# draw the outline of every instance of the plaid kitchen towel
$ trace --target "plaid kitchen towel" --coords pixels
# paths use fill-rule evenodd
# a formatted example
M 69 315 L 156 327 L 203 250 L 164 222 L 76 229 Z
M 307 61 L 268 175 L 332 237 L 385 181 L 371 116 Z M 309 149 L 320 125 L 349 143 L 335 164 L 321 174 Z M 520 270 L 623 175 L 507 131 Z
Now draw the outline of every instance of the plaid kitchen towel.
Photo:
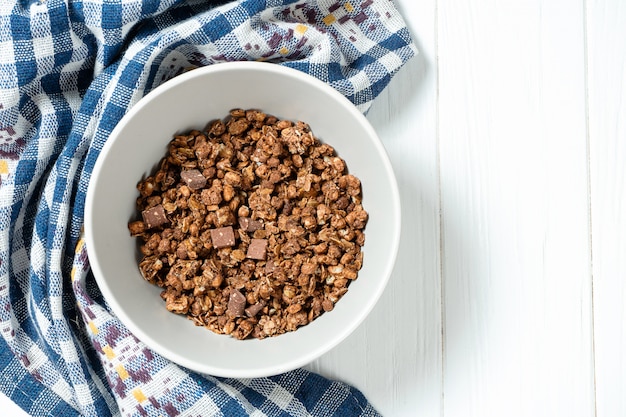
M 273 377 L 235 380 L 195 374 L 160 357 L 135 338 L 108 309 L 89 271 L 88 252 L 81 240 L 85 194 L 93 165 L 104 142 L 125 112 L 150 90 L 189 68 L 236 60 L 264 60 L 302 70 L 332 85 L 365 112 L 396 71 L 416 52 L 404 22 L 390 0 L 243 0 L 232 2 L 166 0 L 1 0 L 0 5 L 0 336 L 0 389 L 27 412 L 36 416 L 109 415 L 154 416 L 233 416 L 378 415 L 358 390 L 302 369 Z

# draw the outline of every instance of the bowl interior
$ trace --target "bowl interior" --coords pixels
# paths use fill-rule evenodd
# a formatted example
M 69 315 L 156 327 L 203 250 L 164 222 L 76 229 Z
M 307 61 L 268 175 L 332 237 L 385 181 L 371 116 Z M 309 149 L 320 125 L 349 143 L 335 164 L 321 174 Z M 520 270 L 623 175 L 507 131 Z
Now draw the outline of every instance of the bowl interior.
M 306 364 L 332 348 L 352 332 L 371 310 L 386 285 L 395 260 L 400 231 L 400 211 L 397 187 L 391 166 L 383 147 L 366 119 L 351 103 L 329 86 L 301 72 L 277 65 L 264 63 L 230 63 L 196 69 L 167 82 L 149 94 L 130 110 L 114 130 L 102 151 L 94 169 L 88 191 L 85 215 L 86 241 L 92 269 L 98 284 L 114 312 L 137 337 L 158 353 L 175 362 L 199 372 L 228 377 L 252 377 L 278 374 Z M 294 332 L 267 339 L 242 341 L 195 326 L 190 320 L 167 311 L 159 295 L 160 289 L 143 280 L 137 266 L 137 242 L 129 235 L 127 224 L 135 215 L 136 184 L 153 170 L 166 151 L 166 146 L 174 134 L 204 127 L 209 120 L 225 117 L 231 108 L 257 108 L 276 117 L 308 122 L 315 136 L 332 145 L 346 161 L 349 171 L 362 180 L 363 204 L 370 216 L 365 232 L 364 261 L 359 276 L 333 310 Z

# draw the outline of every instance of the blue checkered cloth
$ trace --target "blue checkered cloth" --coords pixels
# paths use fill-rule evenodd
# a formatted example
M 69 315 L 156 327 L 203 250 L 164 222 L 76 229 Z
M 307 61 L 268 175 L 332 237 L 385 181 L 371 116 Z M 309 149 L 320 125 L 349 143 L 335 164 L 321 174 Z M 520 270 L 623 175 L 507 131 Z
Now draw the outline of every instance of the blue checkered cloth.
M 195 374 L 159 356 L 134 337 L 108 309 L 89 270 L 88 252 L 82 241 L 84 201 L 90 174 L 103 144 L 124 113 L 152 88 L 190 68 L 238 60 L 264 60 L 302 70 L 332 85 L 364 112 L 398 69 L 416 52 L 406 27 L 391 0 L 242 0 L 234 2 L 148 0 L 1 0 L 0 5 L 0 260 L 0 390 L 33 416 L 112 415 L 147 416 L 246 416 L 373 416 L 378 414 L 357 389 L 302 369 L 269 378 L 227 379 Z

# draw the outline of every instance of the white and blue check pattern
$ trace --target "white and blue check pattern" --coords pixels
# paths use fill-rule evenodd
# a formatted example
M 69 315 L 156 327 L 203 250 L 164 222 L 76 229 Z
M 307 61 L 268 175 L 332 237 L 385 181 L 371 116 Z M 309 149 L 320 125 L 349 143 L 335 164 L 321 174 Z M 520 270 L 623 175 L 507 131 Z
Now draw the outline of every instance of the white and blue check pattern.
M 0 335 L 0 389 L 32 416 L 113 415 L 144 416 L 372 416 L 379 415 L 357 389 L 301 369 L 273 377 L 235 380 L 195 374 L 164 359 L 137 340 L 108 309 L 89 271 L 88 250 L 82 240 L 84 202 L 90 174 L 104 142 L 125 112 L 150 90 L 190 68 L 238 60 L 262 60 L 296 68 L 329 83 L 365 112 L 397 71 L 416 52 L 404 22 L 390 0 L 243 0 L 230 2 L 198 0 L 38 0 L 0 0 Z

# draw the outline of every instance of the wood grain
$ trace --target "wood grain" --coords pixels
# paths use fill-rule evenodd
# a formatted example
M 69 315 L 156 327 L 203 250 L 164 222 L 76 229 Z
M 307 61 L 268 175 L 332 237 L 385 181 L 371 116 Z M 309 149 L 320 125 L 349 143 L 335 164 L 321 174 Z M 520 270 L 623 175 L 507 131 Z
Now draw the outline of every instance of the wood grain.
M 439 2 L 439 102 L 444 298 L 444 416 L 590 416 L 594 411 L 588 179 L 586 169 L 584 31 L 582 2 L 560 1 L 530 1 L 514 4 L 498 1 L 467 2 L 462 0 Z
M 622 2 L 600 1 L 587 1 L 588 104 L 589 114 L 589 143 L 590 147 L 593 272 L 596 385 L 597 417 L 626 416 L 626 362 L 623 357 L 626 350 L 626 240 L 626 123 L 626 39 L 624 27 L 626 20 L 626 5 Z

